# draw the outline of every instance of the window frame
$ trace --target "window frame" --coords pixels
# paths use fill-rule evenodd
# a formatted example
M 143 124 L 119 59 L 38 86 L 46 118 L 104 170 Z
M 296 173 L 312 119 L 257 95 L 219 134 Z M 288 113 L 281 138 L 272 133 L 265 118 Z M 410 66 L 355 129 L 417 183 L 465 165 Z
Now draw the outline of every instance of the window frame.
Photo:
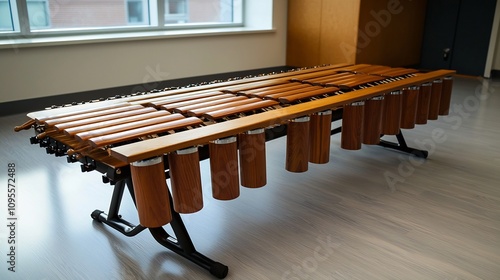
M 98 37 L 109 35 L 117 35 L 112 37 L 133 37 L 135 33 L 141 36 L 149 37 L 147 33 L 151 34 L 150 36 L 160 35 L 170 31 L 194 30 L 194 33 L 199 33 L 209 29 L 212 33 L 214 29 L 241 28 L 245 27 L 245 21 L 244 17 L 245 11 L 245 0 L 241 0 L 241 7 L 240 14 L 241 22 L 225 23 L 194 23 L 172 24 L 165 24 L 165 9 L 164 0 L 142 0 L 149 3 L 149 25 L 133 25 L 129 26 L 125 25 L 113 27 L 96 27 L 66 28 L 34 29 L 30 28 L 27 5 L 27 0 L 10 0 L 11 14 L 13 26 L 13 31 L 8 31 L 0 30 L 0 41 L 4 40 L 25 40 L 38 39 L 50 41 L 53 37 L 57 42 L 57 38 L 65 36 L 78 37 L 86 37 L 95 35 Z M 128 0 L 123 0 L 126 4 Z M 49 5 L 47 0 L 44 1 Z

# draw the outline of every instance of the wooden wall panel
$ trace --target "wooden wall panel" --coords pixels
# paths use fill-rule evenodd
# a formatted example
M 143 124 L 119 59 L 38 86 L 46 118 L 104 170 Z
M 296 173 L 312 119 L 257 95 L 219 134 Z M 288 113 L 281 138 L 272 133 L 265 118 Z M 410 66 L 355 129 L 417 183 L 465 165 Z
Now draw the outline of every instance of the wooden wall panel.
M 294 66 L 312 66 L 322 64 L 351 63 L 362 63 L 379 64 L 393 66 L 408 66 L 420 64 L 421 48 L 423 37 L 427 0 L 414 1 L 388 0 L 289 0 L 287 44 L 287 65 Z
M 320 62 L 328 64 L 345 63 L 354 63 L 356 56 L 355 52 L 357 41 L 356 35 L 358 27 L 360 0 L 352 0 L 348 1 L 342 0 L 324 0 L 322 3 L 320 45 Z
M 363 63 L 380 64 L 392 66 L 405 66 L 416 65 L 420 63 L 421 48 L 422 44 L 425 21 L 426 6 L 427 0 L 416 1 L 376 0 L 362 0 L 360 7 L 358 38 L 358 53 L 356 56 L 356 63 Z
M 290 66 L 312 66 L 321 64 L 320 61 L 319 49 L 321 21 L 321 8 L 322 0 L 288 0 L 288 16 L 287 39 L 287 50 L 286 63 Z

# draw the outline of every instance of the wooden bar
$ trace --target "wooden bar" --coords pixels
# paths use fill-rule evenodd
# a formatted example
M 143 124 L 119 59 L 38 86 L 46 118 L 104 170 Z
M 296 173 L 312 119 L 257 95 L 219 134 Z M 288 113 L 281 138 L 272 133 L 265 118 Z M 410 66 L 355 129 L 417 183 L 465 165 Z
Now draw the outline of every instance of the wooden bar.
M 34 112 L 27 115 L 34 119 L 39 123 L 45 123 L 46 120 L 74 116 L 84 114 L 97 112 L 101 111 L 105 109 L 111 109 L 118 108 L 131 105 L 121 100 L 113 100 L 111 101 L 103 101 L 99 102 L 82 104 L 82 105 L 71 106 L 53 109 L 49 109 L 42 111 Z
M 324 86 L 337 86 L 341 84 L 345 83 L 358 79 L 358 74 L 349 73 L 348 77 L 346 74 L 346 76 L 333 79 L 323 80 L 322 83 L 317 83 L 317 85 Z
M 195 104 L 195 103 L 188 105 L 180 107 L 172 108 L 174 112 L 182 113 L 185 114 L 190 111 L 194 111 L 201 108 L 201 109 L 208 109 L 204 112 L 209 111 L 209 109 L 206 108 L 212 108 L 216 106 L 216 105 L 227 104 L 232 104 L 238 101 L 246 100 L 250 99 L 244 96 L 232 96 L 210 101 L 201 101 Z
M 296 94 L 299 94 L 315 90 L 320 90 L 324 89 L 324 88 L 320 86 L 316 86 L 308 85 L 308 87 L 301 88 L 293 90 L 286 90 L 279 92 L 274 93 L 267 95 L 261 97 L 263 97 L 267 99 L 272 99 L 277 100 L 282 97 L 289 96 Z
M 178 102 L 171 103 L 165 104 L 160 105 L 161 108 L 167 110 L 173 110 L 187 106 L 198 105 L 201 103 L 212 102 L 229 98 L 231 98 L 236 97 L 232 94 L 218 94 L 216 95 L 210 96 L 208 97 L 191 99 Z
M 208 112 L 202 115 L 204 116 L 204 117 L 211 120 L 215 120 L 235 114 L 240 113 L 244 113 L 268 107 L 274 106 L 279 104 L 278 102 L 271 100 L 264 100 L 262 101 L 258 101 L 248 104 L 240 106 L 236 108 L 229 108 Z
M 165 132 L 172 130 L 184 128 L 188 126 L 197 125 L 203 123 L 200 119 L 192 117 L 183 119 L 177 120 L 166 123 L 158 124 L 122 132 L 120 132 L 102 136 L 90 138 L 86 141 L 93 147 L 101 147 L 126 141 L 135 139 L 153 134 Z
M 118 120 L 123 119 L 129 117 L 141 115 L 149 113 L 156 112 L 156 109 L 149 107 L 142 107 L 139 109 L 128 111 L 124 111 L 117 113 L 110 114 L 93 117 L 75 120 L 73 121 L 63 122 L 56 124 L 52 127 L 59 131 L 66 130 L 71 128 L 78 127 L 85 125 L 100 123 L 112 120 Z
M 260 100 L 261 99 L 243 97 L 244 99 L 216 105 L 205 107 L 201 107 L 201 108 L 197 106 L 185 112 L 188 116 L 193 116 L 200 117 L 207 113 L 230 108 L 238 107 L 240 106 L 254 103 Z M 182 108 L 183 110 L 186 108 Z
M 334 87 L 329 87 L 327 88 L 323 88 L 315 90 L 311 90 L 301 93 L 291 95 L 278 98 L 278 101 L 283 104 L 288 104 L 301 100 L 318 96 L 327 94 L 331 94 L 339 90 L 338 88 Z
M 350 78 L 357 75 L 349 72 L 341 72 L 343 73 L 338 73 L 330 75 L 318 77 L 311 79 L 303 80 L 300 82 L 305 83 L 306 83 L 314 85 L 322 85 L 327 83 L 330 82 L 338 80 Z
M 173 104 L 188 101 L 201 99 L 211 97 L 225 95 L 227 95 L 223 93 L 218 91 L 211 91 L 207 92 L 192 92 L 184 94 L 180 94 L 151 100 L 148 99 L 141 102 L 141 105 L 148 106 L 160 106 L 169 107 L 166 105 Z
M 150 118 L 143 120 L 112 126 L 106 127 L 104 128 L 77 133 L 74 137 L 81 142 L 83 142 L 89 139 L 97 137 L 111 134 L 119 132 L 128 131 L 139 128 L 160 124 L 186 118 L 180 114 L 169 114 L 171 115 L 162 116 L 154 118 Z
M 170 112 L 162 110 L 158 111 L 154 110 L 149 113 L 140 114 L 116 119 L 99 122 L 82 125 L 65 129 L 64 128 L 64 133 L 69 136 L 72 136 L 76 134 L 81 132 L 104 128 L 125 123 L 133 122 L 151 118 L 170 115 Z
M 339 84 L 340 87 L 342 88 L 346 88 L 351 89 L 359 86 L 365 84 L 380 81 L 384 79 L 383 77 L 375 76 L 367 76 L 360 79 L 355 80 L 344 83 Z
M 266 87 L 258 89 L 237 92 L 240 94 L 250 97 L 264 97 L 264 96 L 282 92 L 286 91 L 290 91 L 308 87 L 311 86 L 307 84 L 295 83 L 291 83 L 289 84 L 285 84 L 277 86 L 270 87 Z
M 56 124 L 64 123 L 79 120 L 108 115 L 129 111 L 143 109 L 144 107 L 140 105 L 132 105 L 128 106 L 118 106 L 120 107 L 110 109 L 106 108 L 102 108 L 102 110 L 94 111 L 86 113 L 57 118 L 48 119 L 43 122 L 48 126 L 53 126 Z

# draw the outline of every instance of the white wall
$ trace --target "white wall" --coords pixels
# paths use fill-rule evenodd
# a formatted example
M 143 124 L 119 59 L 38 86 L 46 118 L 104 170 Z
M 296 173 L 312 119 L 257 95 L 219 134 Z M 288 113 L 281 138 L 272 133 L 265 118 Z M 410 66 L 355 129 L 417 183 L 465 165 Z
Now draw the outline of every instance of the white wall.
M 15 49 L 0 49 L 0 103 L 19 100 L 135 84 L 143 84 L 146 89 L 154 87 L 155 81 L 277 66 L 286 65 L 286 32 L 287 0 L 273 0 L 273 26 L 275 30 L 271 32 L 210 36 L 131 41 L 36 47 L 26 47 Z

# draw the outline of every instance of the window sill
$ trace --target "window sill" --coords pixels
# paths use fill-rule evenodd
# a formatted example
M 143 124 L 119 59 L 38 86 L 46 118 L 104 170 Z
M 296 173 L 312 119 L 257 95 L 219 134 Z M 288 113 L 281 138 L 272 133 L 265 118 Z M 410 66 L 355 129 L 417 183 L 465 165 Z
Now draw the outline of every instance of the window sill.
M 152 31 L 136 32 L 81 35 L 54 36 L 48 37 L 22 38 L 8 39 L 0 39 L 0 49 L 34 47 L 48 46 L 82 44 L 99 43 L 141 40 L 168 39 L 173 38 L 196 37 L 208 36 L 231 35 L 243 34 L 262 33 L 275 32 L 275 29 L 270 28 L 268 29 L 243 27 L 232 27 L 228 28 L 200 29 L 173 30 L 163 31 Z

